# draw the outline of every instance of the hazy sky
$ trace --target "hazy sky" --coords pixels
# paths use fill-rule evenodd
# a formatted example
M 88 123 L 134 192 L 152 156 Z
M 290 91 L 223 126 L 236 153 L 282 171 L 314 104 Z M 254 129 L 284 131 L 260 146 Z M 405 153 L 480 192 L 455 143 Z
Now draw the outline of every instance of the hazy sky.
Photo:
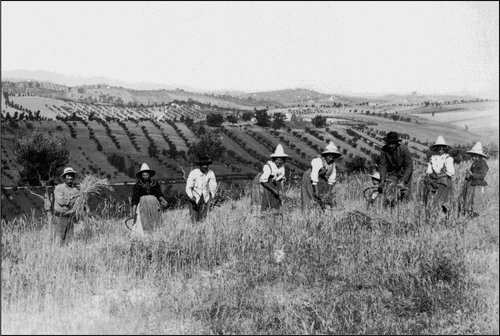
M 173 85 L 185 85 L 202 90 L 237 90 L 250 92 L 298 88 L 307 88 L 326 93 L 354 94 L 365 93 L 456 93 L 466 91 L 480 96 L 499 99 L 499 2 L 189 2 L 43 2 L 1 1 L 1 70 L 44 70 L 72 76 L 103 76 L 133 82 L 146 82 Z

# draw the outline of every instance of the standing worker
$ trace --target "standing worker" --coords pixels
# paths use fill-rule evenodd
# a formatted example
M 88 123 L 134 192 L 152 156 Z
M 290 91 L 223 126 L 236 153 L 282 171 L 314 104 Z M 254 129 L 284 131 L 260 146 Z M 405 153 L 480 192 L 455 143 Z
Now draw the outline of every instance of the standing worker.
M 208 209 L 212 200 L 214 199 L 217 189 L 217 185 L 215 175 L 213 171 L 208 169 L 208 166 L 214 162 L 207 156 L 201 156 L 196 163 L 199 167 L 191 171 L 188 176 L 185 191 L 190 200 L 189 209 L 191 219 L 193 223 L 204 221 L 207 215 Z
M 75 185 L 75 178 L 79 174 L 70 167 L 65 167 L 60 177 L 64 182 L 57 185 L 54 189 L 54 215 L 52 219 L 53 223 L 53 234 L 55 239 L 62 245 L 66 244 L 72 241 L 74 233 L 74 227 L 76 220 L 75 207 L 74 209 L 76 198 L 80 196 L 79 188 Z
M 143 163 L 140 170 L 136 173 L 137 181 L 133 188 L 132 201 L 132 213 L 134 217 L 134 222 L 133 231 L 143 234 L 144 231 L 149 232 L 161 224 L 161 208 L 160 204 L 165 207 L 167 206 L 167 202 L 164 197 L 158 182 L 152 178 L 157 173 L 153 170 L 145 163 Z
M 471 155 L 473 163 L 470 168 L 466 173 L 465 182 L 465 186 L 462 197 L 463 201 L 463 207 L 462 214 L 472 217 L 477 217 L 484 206 L 485 201 L 484 188 L 488 183 L 484 180 L 489 168 L 485 160 L 487 156 L 484 154 L 481 142 L 477 142 L 467 154 Z
M 402 141 L 399 137 L 398 133 L 391 130 L 383 140 L 387 143 L 381 148 L 380 159 L 380 177 L 379 192 L 384 193 L 385 199 L 384 204 L 389 204 L 392 206 L 401 201 L 406 201 L 410 198 L 411 192 L 411 179 L 413 171 L 413 161 L 411 157 L 410 152 L 407 146 L 400 143 Z
M 279 193 L 283 194 L 285 177 L 285 169 L 284 164 L 289 155 L 285 154 L 282 145 L 278 144 L 274 153 L 270 155 L 271 159 L 263 167 L 262 172 L 256 175 L 252 183 L 251 196 L 251 210 L 256 217 L 260 215 L 261 211 L 264 211 L 268 209 L 279 209 L 283 203 Z
M 424 204 L 430 204 L 435 208 L 439 208 L 445 214 L 447 214 L 451 208 L 451 203 L 453 196 L 453 189 L 452 177 L 455 173 L 453 158 L 447 153 L 451 147 L 445 143 L 443 136 L 438 136 L 435 144 L 429 147 L 435 153 L 431 157 L 426 171 L 427 175 L 424 181 Z

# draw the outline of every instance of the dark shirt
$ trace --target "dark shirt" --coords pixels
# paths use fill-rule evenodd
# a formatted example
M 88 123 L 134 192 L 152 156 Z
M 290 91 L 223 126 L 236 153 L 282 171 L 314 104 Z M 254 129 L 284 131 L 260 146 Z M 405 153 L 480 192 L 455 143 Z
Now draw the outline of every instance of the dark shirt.
M 140 197 L 147 195 L 151 195 L 156 196 L 159 200 L 163 195 L 159 183 L 154 180 L 150 180 L 149 183 L 145 182 L 141 179 L 134 185 L 133 190 L 132 199 L 131 201 L 132 205 L 136 205 L 139 203 Z
M 405 183 L 408 184 L 411 178 L 413 170 L 413 161 L 411 157 L 410 152 L 407 146 L 400 143 L 393 152 L 390 151 L 388 145 L 382 146 L 381 153 L 380 174 L 381 182 L 385 182 L 387 175 L 392 175 L 396 176 Z
M 472 175 L 466 180 L 471 181 L 471 186 L 485 186 L 488 184 L 487 183 L 484 179 L 489 168 L 486 162 L 483 158 L 480 158 L 479 160 L 473 163 L 470 169 Z

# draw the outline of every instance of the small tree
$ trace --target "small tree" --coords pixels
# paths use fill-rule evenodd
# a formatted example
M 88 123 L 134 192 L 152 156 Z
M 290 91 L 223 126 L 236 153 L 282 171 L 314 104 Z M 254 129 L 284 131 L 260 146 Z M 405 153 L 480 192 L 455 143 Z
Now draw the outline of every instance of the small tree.
M 233 114 L 226 116 L 226 121 L 231 122 L 229 123 L 236 124 L 238 122 L 238 118 L 237 115 Z
M 220 114 L 213 114 L 211 113 L 206 116 L 207 124 L 208 126 L 215 127 L 220 127 L 224 121 L 224 117 Z
M 250 121 L 253 117 L 254 116 L 253 112 L 244 112 L 241 117 L 242 120 L 245 121 Z
M 271 125 L 273 129 L 277 130 L 278 129 L 283 128 L 286 126 L 285 123 L 285 115 L 282 113 L 276 112 L 278 113 L 274 113 L 273 117 L 273 121 Z
M 192 145 L 189 149 L 188 154 L 191 160 L 195 161 L 201 156 L 209 156 L 212 160 L 216 160 L 220 159 L 224 156 L 226 148 L 222 145 L 221 136 L 217 132 L 211 131 L 200 136 L 200 140 Z
M 317 128 L 320 128 L 326 126 L 326 117 L 320 116 L 322 115 L 316 115 L 311 121 L 313 125 Z
M 263 127 L 269 127 L 271 122 L 271 118 L 270 117 L 267 113 L 267 110 L 259 110 L 255 112 L 255 117 L 257 121 L 257 125 Z
M 19 165 L 20 184 L 25 184 L 29 187 L 41 186 L 45 188 L 45 192 L 43 197 L 30 190 L 32 194 L 44 199 L 45 209 L 47 210 L 49 225 L 52 221 L 53 196 L 48 186 L 55 183 L 55 178 L 58 177 L 64 167 L 69 161 L 70 155 L 66 139 L 36 130 L 31 133 L 18 139 L 14 139 L 14 151 L 16 160 Z

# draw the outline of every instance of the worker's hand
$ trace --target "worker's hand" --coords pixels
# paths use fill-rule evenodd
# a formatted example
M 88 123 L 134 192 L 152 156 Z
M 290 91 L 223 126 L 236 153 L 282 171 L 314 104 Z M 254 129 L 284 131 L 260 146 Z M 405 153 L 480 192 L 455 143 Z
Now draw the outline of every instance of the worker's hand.
M 161 199 L 160 202 L 163 207 L 167 207 L 168 203 L 165 199 Z
M 197 197 L 193 196 L 190 198 L 191 202 L 196 203 L 196 198 Z
M 381 183 L 378 185 L 378 189 L 377 189 L 379 193 L 383 193 L 384 191 L 385 183 Z

